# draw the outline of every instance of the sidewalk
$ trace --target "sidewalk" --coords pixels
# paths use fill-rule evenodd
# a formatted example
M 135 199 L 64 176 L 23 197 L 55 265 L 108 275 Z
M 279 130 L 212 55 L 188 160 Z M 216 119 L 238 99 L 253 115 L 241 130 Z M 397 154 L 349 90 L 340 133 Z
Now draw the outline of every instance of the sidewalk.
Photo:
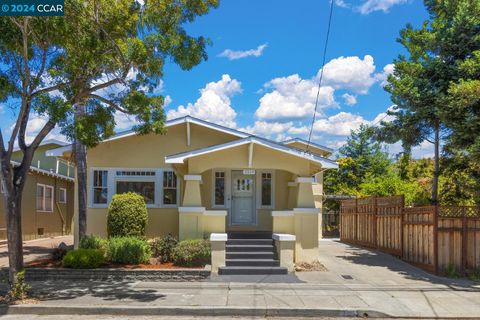
M 285 276 L 247 276 L 215 277 L 205 282 L 135 282 L 121 281 L 99 282 L 33 282 L 33 291 L 41 300 L 40 304 L 12 307 L 4 312 L 40 314 L 157 315 L 235 316 L 286 316 L 311 317 L 330 316 L 409 317 L 416 318 L 423 317 L 480 318 L 480 285 L 466 280 L 454 280 L 433 276 L 385 254 L 357 248 L 331 241 L 321 243 L 322 261 L 330 271 L 324 272 L 308 272 Z

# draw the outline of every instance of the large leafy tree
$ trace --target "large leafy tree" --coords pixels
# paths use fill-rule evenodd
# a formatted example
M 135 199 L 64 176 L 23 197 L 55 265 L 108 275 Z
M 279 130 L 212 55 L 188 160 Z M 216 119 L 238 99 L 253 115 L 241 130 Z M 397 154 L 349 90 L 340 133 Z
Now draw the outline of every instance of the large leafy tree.
M 5 216 L 7 231 L 8 254 L 10 270 L 9 276 L 10 284 L 15 285 L 16 279 L 15 274 L 23 269 L 23 258 L 21 216 L 22 193 L 26 182 L 27 176 L 35 151 L 47 134 L 54 128 L 56 124 L 65 120 L 68 106 L 63 99 L 49 95 L 66 83 L 58 83 L 48 75 L 56 68 L 55 60 L 64 53 L 59 49 L 62 39 L 62 30 L 65 26 L 65 20 L 61 18 L 29 17 L 1 17 L 0 22 L 0 102 L 7 102 L 16 116 L 13 127 L 8 138 L 0 132 L 0 176 L 5 192 Z M 32 112 L 46 119 L 44 124 L 32 141 L 27 141 L 27 128 Z M 12 154 L 16 143 L 23 154 L 22 159 L 19 164 L 12 162 Z
M 109 0 L 98 1 L 71 1 L 65 10 L 73 21 L 67 31 L 70 35 L 64 42 L 65 54 L 59 63 L 63 67 L 57 76 L 73 84 L 62 91 L 73 105 L 74 115 L 64 127 L 64 131 L 74 142 L 77 171 L 79 215 L 79 236 L 83 237 L 86 232 L 86 149 L 93 146 L 113 133 L 115 113 L 126 113 L 137 119 L 138 125 L 133 128 L 140 133 L 156 132 L 162 134 L 164 121 L 163 104 L 163 97 L 155 93 L 155 88 L 163 74 L 163 68 L 168 58 L 187 71 L 207 58 L 205 48 L 209 41 L 202 36 L 194 37 L 187 34 L 184 26 L 218 5 L 218 0 L 148 0 L 143 4 L 130 0 L 113 1 Z
M 401 55 L 394 61 L 395 67 L 394 74 L 389 77 L 386 90 L 391 93 L 392 100 L 397 106 L 389 113 L 396 118 L 391 122 L 384 123 L 379 137 L 388 142 L 402 141 L 407 153 L 412 146 L 418 145 L 425 140 L 432 142 L 435 150 L 432 189 L 432 203 L 438 203 L 438 190 L 440 170 L 440 147 L 442 141 L 456 143 L 474 147 L 478 142 L 478 93 L 478 69 L 473 68 L 478 64 L 480 9 L 480 2 L 468 0 L 425 0 L 425 5 L 430 15 L 429 20 L 425 21 L 420 29 L 415 29 L 410 25 L 401 31 L 399 42 L 406 48 L 408 56 Z
M 327 171 L 325 175 L 325 192 L 328 194 L 358 194 L 359 187 L 367 178 L 378 177 L 386 174 L 391 163 L 387 153 L 382 148 L 382 144 L 375 140 L 374 129 L 363 124 L 359 129 L 351 132 L 351 135 L 347 138 L 347 142 L 339 151 L 339 169 Z

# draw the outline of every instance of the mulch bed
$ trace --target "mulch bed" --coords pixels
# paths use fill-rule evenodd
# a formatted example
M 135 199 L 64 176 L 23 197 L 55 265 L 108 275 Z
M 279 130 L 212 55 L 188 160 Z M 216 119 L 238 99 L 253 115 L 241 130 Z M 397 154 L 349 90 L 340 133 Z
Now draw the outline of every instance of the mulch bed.
M 183 267 L 177 266 L 170 262 L 169 263 L 151 264 L 106 264 L 99 267 L 107 269 L 111 268 L 126 269 L 200 269 L 200 270 L 205 268 L 201 267 Z M 45 259 L 41 259 L 26 263 L 26 268 L 62 268 L 62 262 L 57 260 L 50 259 L 49 257 Z

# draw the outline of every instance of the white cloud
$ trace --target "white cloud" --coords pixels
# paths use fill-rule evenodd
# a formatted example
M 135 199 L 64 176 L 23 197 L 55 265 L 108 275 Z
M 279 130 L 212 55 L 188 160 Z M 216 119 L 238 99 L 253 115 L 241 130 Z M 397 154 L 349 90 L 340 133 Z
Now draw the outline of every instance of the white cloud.
M 352 106 L 356 104 L 357 102 L 357 100 L 356 96 L 346 93 L 342 95 L 342 97 L 347 105 Z
M 167 114 L 167 118 L 170 119 L 189 115 L 203 119 L 211 122 L 230 127 L 236 127 L 236 123 L 235 119 L 237 114 L 231 105 L 231 97 L 241 92 L 241 83 L 235 79 L 233 79 L 227 74 L 223 74 L 221 80 L 214 82 L 209 82 L 204 88 L 200 90 L 201 95 L 197 101 L 193 104 L 189 103 L 185 106 L 181 105 L 175 110 L 170 110 Z
M 304 119 L 312 116 L 314 108 L 317 91 L 317 83 L 312 80 L 302 80 L 298 74 L 294 74 L 287 77 L 275 78 L 265 84 L 265 88 L 272 89 L 274 91 L 264 94 L 260 99 L 260 105 L 254 114 L 258 119 L 265 120 L 285 120 Z M 334 89 L 329 86 L 323 86 L 320 91 L 318 107 L 318 112 L 322 113 L 322 110 L 328 107 L 337 106 L 334 96 Z
M 284 140 L 285 134 L 293 126 L 292 122 L 283 123 L 277 122 L 255 121 L 254 126 L 248 126 L 244 128 L 240 129 L 241 130 L 258 136 L 276 140 L 281 141 L 279 140 Z
M 381 83 L 379 84 L 383 87 L 385 87 L 388 83 L 387 79 L 390 74 L 393 74 L 394 70 L 394 64 L 388 64 L 386 65 L 385 65 L 382 72 L 375 74 L 375 79 Z
M 409 2 L 411 0 L 364 0 L 361 2 L 357 0 L 353 0 L 348 2 L 344 0 L 335 0 L 335 4 L 339 7 L 350 9 L 354 10 L 361 13 L 365 15 L 377 11 L 382 11 L 387 14 L 392 6 L 402 4 Z
M 229 49 L 224 50 L 224 51 L 217 56 L 221 57 L 225 57 L 229 59 L 230 60 L 235 60 L 244 58 L 252 56 L 257 57 L 261 56 L 262 55 L 264 50 L 267 46 L 266 42 L 265 44 L 259 45 L 256 49 L 252 49 L 243 51 L 237 51 Z
M 389 10 L 392 6 L 400 4 L 403 4 L 408 2 L 408 0 L 368 0 L 358 7 L 358 10 L 363 14 L 368 14 L 375 11 L 382 11 L 385 13 L 389 12 Z
M 361 124 L 369 123 L 362 116 L 349 113 L 345 112 L 341 112 L 337 114 L 326 118 L 317 120 L 314 125 L 314 132 L 321 133 L 339 136 L 347 136 L 350 134 L 351 130 L 355 130 L 359 128 Z
M 373 57 L 369 55 L 365 55 L 362 61 L 358 56 L 341 57 L 331 60 L 325 65 L 323 77 L 324 84 L 332 87 L 336 89 L 348 89 L 360 94 L 366 94 L 375 81 L 374 75 L 375 69 L 374 61 Z
M 25 136 L 25 141 L 28 145 L 32 142 L 47 122 L 46 118 L 35 113 L 31 113 L 27 124 Z M 57 125 L 43 140 L 54 139 L 62 141 L 66 141 L 66 137 L 60 133 L 60 129 Z M 16 122 L 13 122 L 9 129 L 10 129 L 10 133 L 12 132 Z M 18 146 L 17 145 L 18 140 L 16 140 L 14 145 Z

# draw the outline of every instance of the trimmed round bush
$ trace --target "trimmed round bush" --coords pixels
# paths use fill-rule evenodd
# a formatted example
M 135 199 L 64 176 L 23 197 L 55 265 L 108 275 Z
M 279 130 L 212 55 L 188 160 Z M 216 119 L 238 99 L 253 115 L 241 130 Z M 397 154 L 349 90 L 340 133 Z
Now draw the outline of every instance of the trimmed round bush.
M 127 193 L 114 195 L 108 209 L 107 222 L 107 229 L 108 237 L 125 237 L 129 236 L 144 237 L 148 216 L 145 200 L 141 195 L 135 193 L 129 192 Z
M 172 252 L 172 256 L 174 264 L 179 266 L 194 267 L 199 266 L 203 266 L 210 262 L 211 250 L 210 243 L 206 240 L 200 239 L 195 240 L 186 240 L 179 242 Z
M 151 257 L 151 250 L 150 246 L 146 240 L 140 238 L 134 237 L 113 237 L 108 240 L 108 255 L 109 261 L 113 263 L 126 264 L 133 264 L 148 263 Z
M 178 240 L 172 235 L 168 234 L 167 236 L 160 238 L 156 238 L 151 241 L 152 257 L 160 258 L 162 262 L 170 262 L 173 260 L 172 256 L 173 250 L 178 243 Z
M 105 254 L 107 253 L 108 245 L 108 241 L 105 239 L 92 235 L 86 235 L 80 240 L 79 244 L 79 248 L 84 249 L 95 249 L 99 250 Z
M 99 250 L 95 249 L 79 249 L 73 250 L 68 252 L 63 258 L 62 262 L 63 266 L 67 268 L 82 269 L 92 269 L 97 268 L 105 262 L 104 253 Z

